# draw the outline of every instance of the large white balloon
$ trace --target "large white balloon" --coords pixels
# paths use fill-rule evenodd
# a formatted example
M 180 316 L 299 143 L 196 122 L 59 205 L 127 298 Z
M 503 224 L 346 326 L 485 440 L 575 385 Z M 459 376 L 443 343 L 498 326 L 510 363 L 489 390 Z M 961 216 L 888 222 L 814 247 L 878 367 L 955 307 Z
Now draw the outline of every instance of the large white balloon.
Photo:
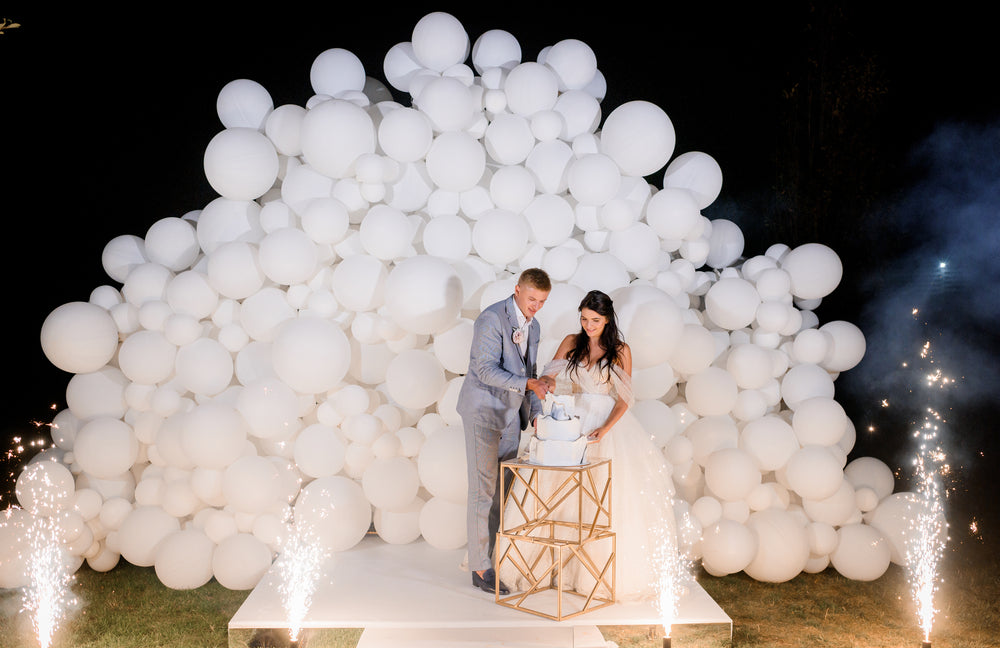
M 325 392 L 335 387 L 346 374 L 351 360 L 350 343 L 342 330 L 330 321 L 316 317 L 301 317 L 284 324 L 273 342 L 272 353 L 275 374 L 295 391 L 305 394 L 311 394 Z
M 673 124 L 662 108 L 646 101 L 630 101 L 616 108 L 608 115 L 601 132 L 601 151 L 616 162 L 624 174 L 635 176 L 647 176 L 663 168 L 672 155 L 676 139 Z
M 315 479 L 303 488 L 294 506 L 294 512 L 296 523 L 308 529 L 332 551 L 345 551 L 356 545 L 366 535 L 372 519 L 372 510 L 361 485 L 357 482 L 345 476 L 334 475 Z
M 108 311 L 95 305 L 84 302 L 71 302 L 58 307 L 47 316 L 41 327 L 41 346 L 46 357 L 58 368 L 71 373 L 86 373 L 98 370 L 110 361 L 118 348 L 118 329 Z

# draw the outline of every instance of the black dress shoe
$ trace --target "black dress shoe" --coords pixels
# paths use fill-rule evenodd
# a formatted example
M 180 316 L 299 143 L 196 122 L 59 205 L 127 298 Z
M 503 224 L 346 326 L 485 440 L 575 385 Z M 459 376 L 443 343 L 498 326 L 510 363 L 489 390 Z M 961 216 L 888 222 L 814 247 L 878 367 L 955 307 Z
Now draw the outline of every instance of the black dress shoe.
M 497 579 L 494 568 L 489 568 L 483 572 L 482 577 L 474 571 L 472 573 L 472 585 L 488 593 L 494 594 L 498 588 L 501 595 L 507 595 L 509 591 L 508 587 Z

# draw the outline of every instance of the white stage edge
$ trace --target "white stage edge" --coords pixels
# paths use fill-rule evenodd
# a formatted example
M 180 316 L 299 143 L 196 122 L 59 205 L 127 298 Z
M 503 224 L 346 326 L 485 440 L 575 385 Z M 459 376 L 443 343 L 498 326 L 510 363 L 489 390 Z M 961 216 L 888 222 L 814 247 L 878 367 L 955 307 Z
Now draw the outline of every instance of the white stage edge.
M 301 624 L 302 629 L 339 628 L 365 628 L 360 646 L 375 648 L 383 645 L 438 646 L 478 646 L 476 636 L 499 628 L 510 642 L 497 643 L 494 633 L 490 645 L 531 646 L 588 645 L 589 626 L 656 625 L 663 623 L 652 603 L 619 603 L 558 622 L 496 604 L 494 596 L 473 588 L 470 573 L 459 568 L 466 550 L 440 550 L 421 540 L 405 545 L 390 545 L 376 536 L 368 536 L 352 549 L 333 556 L 326 565 L 312 599 L 312 604 Z M 229 621 L 229 630 L 290 627 L 279 591 L 280 576 L 273 566 Z M 732 620 L 699 585 L 695 584 L 680 601 L 676 624 L 727 624 L 732 630 Z M 573 643 L 545 643 L 545 634 L 564 636 L 574 635 Z M 535 644 L 514 641 L 519 629 L 527 629 Z M 444 642 L 441 634 L 463 629 L 467 630 Z M 421 643 L 423 636 L 430 643 Z

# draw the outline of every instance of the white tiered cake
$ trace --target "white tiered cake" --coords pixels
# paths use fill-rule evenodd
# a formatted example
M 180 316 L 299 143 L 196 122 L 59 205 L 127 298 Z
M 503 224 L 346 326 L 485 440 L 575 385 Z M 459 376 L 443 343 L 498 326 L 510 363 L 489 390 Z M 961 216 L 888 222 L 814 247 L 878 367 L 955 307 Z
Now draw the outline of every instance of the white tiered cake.
M 537 426 L 528 446 L 530 462 L 541 465 L 558 466 L 577 465 L 582 464 L 588 441 L 583 435 L 580 418 L 572 415 L 573 396 L 564 396 L 554 397 L 550 394 L 545 401 L 546 408 L 550 411 L 536 419 Z

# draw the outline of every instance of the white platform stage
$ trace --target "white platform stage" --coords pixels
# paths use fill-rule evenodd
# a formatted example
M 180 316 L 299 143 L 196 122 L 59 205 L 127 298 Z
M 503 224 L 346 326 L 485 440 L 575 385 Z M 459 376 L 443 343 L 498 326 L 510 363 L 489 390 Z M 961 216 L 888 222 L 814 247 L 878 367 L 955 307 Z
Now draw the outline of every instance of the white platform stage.
M 596 626 L 657 625 L 663 623 L 653 604 L 621 603 L 591 611 L 561 622 L 495 604 L 495 597 L 472 587 L 470 574 L 459 567 L 466 551 L 435 549 L 422 540 L 404 545 L 391 545 L 371 535 L 354 547 L 331 558 L 320 578 L 310 608 L 301 625 L 302 629 L 365 628 L 358 648 L 393 646 L 466 648 L 476 646 L 532 647 L 571 646 L 578 648 L 605 645 Z M 229 630 L 264 629 L 287 629 L 289 625 L 279 592 L 279 573 L 272 567 L 229 622 Z M 727 624 L 731 637 L 732 620 L 697 583 L 680 601 L 679 617 L 674 624 Z

